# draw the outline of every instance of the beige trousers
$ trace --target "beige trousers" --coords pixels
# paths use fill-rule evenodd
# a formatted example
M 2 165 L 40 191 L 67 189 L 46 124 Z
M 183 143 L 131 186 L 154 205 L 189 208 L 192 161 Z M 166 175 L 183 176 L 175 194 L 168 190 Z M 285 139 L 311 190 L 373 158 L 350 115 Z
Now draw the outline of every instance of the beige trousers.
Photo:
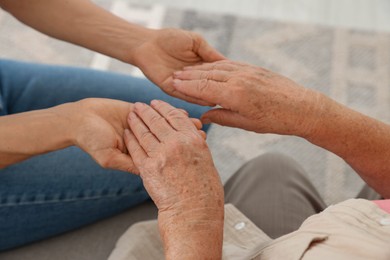
M 271 238 L 276 238 L 294 231 L 298 229 L 305 219 L 324 210 L 327 206 L 317 191 L 312 184 L 306 177 L 304 170 L 300 165 L 290 158 L 281 154 L 264 154 L 250 161 L 241 167 L 228 181 L 225 186 L 225 202 L 233 204 L 237 208 Z M 367 186 L 365 186 L 357 197 L 370 200 L 379 199 L 380 195 Z

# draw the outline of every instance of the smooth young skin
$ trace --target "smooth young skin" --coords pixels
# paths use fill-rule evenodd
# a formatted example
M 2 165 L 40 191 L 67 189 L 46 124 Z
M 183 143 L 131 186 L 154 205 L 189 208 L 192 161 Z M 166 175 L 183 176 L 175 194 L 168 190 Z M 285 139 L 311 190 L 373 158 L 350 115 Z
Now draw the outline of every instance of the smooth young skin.
M 198 34 L 177 29 L 152 30 L 128 22 L 116 16 L 87 0 L 0 0 L 0 6 L 21 21 L 39 31 L 55 38 L 79 45 L 134 65 L 140 68 L 146 76 L 168 94 L 190 101 L 208 105 L 202 101 L 193 99 L 177 92 L 172 86 L 172 73 L 184 66 L 193 65 L 203 62 L 212 62 L 225 58 L 214 49 Z
M 132 162 L 131 158 L 128 154 L 123 139 L 124 129 L 128 128 L 127 121 L 127 117 L 129 113 L 133 108 L 133 104 L 116 100 L 96 98 L 91 98 L 72 103 L 63 104 L 52 108 L 22 113 L 0 117 L 0 134 L 1 138 L 0 147 L 0 169 L 7 166 L 37 155 L 76 145 L 92 156 L 102 167 L 115 169 L 135 173 L 139 172 Z M 201 129 L 202 125 L 198 119 L 190 119 L 195 128 Z M 200 136 L 205 137 L 205 132 L 198 130 Z M 178 109 L 183 115 L 188 116 L 187 112 Z
M 287 135 L 295 135 L 303 138 L 338 155 L 351 165 L 366 182 L 385 198 L 390 198 L 390 126 L 346 107 L 318 92 L 307 89 L 287 78 L 259 67 L 231 61 L 222 61 L 189 67 L 175 73 L 174 87 L 185 95 L 208 102 L 217 104 L 222 107 L 207 112 L 201 117 L 204 123 L 213 122 L 223 125 L 237 127 L 261 133 L 273 133 Z
M 136 102 L 134 111 L 129 114 L 128 122 L 131 130 L 125 130 L 125 142 L 135 165 L 139 170 L 145 187 L 158 208 L 158 223 L 165 250 L 166 259 L 221 259 L 222 251 L 224 208 L 224 201 L 222 185 L 212 160 L 210 152 L 204 139 L 197 129 L 187 116 L 165 102 L 159 101 L 153 101 L 150 106 Z
M 1 138 L 0 147 L 0 164 L 1 168 L 28 158 L 32 156 L 64 148 L 69 146 L 76 145 L 89 153 L 102 167 L 117 168 L 123 170 L 134 169 L 131 160 L 127 160 L 128 156 L 124 154 L 125 148 L 122 138 L 123 132 L 126 125 L 126 116 L 132 108 L 132 104 L 120 101 L 105 99 L 86 99 L 78 102 L 64 104 L 52 108 L 4 116 L 0 117 L 0 134 Z

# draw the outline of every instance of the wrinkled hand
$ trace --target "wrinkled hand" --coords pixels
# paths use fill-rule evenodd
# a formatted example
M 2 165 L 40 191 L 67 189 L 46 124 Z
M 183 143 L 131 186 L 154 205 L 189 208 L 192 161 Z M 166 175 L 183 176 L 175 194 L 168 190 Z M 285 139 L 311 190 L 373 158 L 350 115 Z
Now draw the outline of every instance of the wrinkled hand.
M 206 105 L 211 105 L 201 100 L 186 96 L 174 89 L 172 85 L 172 76 L 173 72 L 181 69 L 185 66 L 193 65 L 205 62 L 212 62 L 224 59 L 224 57 L 213 48 L 199 35 L 195 33 L 178 29 L 164 29 L 160 30 L 155 30 L 150 33 L 148 37 L 132 50 L 133 55 L 132 58 L 134 64 L 139 67 L 148 78 L 168 94 L 185 100 L 191 102 Z
M 151 107 L 142 103 L 136 103 L 134 111 L 129 114 L 129 124 L 131 131 L 125 131 L 125 141 L 129 152 L 143 179 L 145 187 L 156 204 L 159 210 L 163 211 L 184 203 L 188 203 L 192 200 L 198 204 L 199 198 L 203 196 L 213 199 L 221 199 L 221 184 L 203 135 L 189 118 L 179 110 L 162 101 L 155 100 L 151 103 Z
M 140 170 L 140 175 L 143 180 L 144 186 L 155 203 L 159 210 L 158 218 L 160 230 L 164 245 L 167 259 L 220 259 L 222 248 L 223 220 L 223 189 L 219 177 L 212 160 L 211 155 L 203 136 L 185 114 L 164 102 L 160 101 L 153 101 L 150 106 L 136 102 L 134 111 L 129 114 L 129 124 L 131 131 L 125 130 L 125 142 L 136 167 Z
M 133 104 L 117 100 L 98 98 L 88 98 L 72 104 L 70 111 L 68 105 L 66 113 L 69 118 L 76 118 L 71 122 L 75 122 L 72 127 L 74 143 L 90 155 L 100 165 L 105 168 L 109 168 L 139 174 L 138 168 L 134 165 L 132 160 L 127 151 L 123 138 L 124 130 L 128 128 L 127 119 L 129 112 L 133 110 Z M 191 117 L 190 121 L 198 131 L 202 138 L 206 138 L 206 134 L 200 130 L 202 126 L 200 120 Z M 188 113 L 184 110 L 178 108 L 178 112 L 188 117 Z
M 305 88 L 287 78 L 262 68 L 246 64 L 230 61 L 221 61 L 188 67 L 175 73 L 174 88 L 185 95 L 208 102 L 217 104 L 223 107 L 208 111 L 201 117 L 204 123 L 212 122 L 223 125 L 241 128 L 261 133 L 270 133 L 305 136 L 314 129 L 315 123 L 318 119 L 316 112 L 321 105 L 321 94 Z

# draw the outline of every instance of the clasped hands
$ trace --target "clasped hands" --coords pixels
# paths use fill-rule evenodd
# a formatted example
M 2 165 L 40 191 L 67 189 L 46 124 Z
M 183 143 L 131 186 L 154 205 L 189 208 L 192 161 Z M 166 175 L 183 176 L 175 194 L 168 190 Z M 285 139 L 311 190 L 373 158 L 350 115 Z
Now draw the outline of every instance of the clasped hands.
M 75 135 L 73 139 L 75 144 L 87 152 L 102 166 L 140 174 L 146 189 L 158 208 L 159 212 L 159 225 L 167 255 L 171 255 L 171 259 L 180 259 L 187 254 L 193 256 L 193 249 L 179 245 L 183 243 L 202 245 L 205 235 L 210 236 L 212 242 L 205 245 L 205 252 L 209 252 L 209 247 L 214 248 L 217 256 L 222 246 L 223 216 L 223 189 L 205 140 L 206 135 L 201 129 L 202 125 L 199 119 L 191 119 L 185 111 L 173 107 L 165 102 L 156 100 L 152 101 L 150 105 L 139 103 L 132 104 L 120 101 L 105 99 L 86 99 L 81 101 L 56 107 L 56 109 L 64 109 L 66 105 L 74 107 L 61 115 L 74 114 L 81 110 L 77 123 L 73 124 Z M 172 252 L 168 249 L 179 249 Z
M 190 119 L 185 111 L 177 109 L 162 101 L 154 101 L 149 105 L 140 103 L 132 104 L 111 100 L 89 99 L 78 102 L 84 108 L 79 111 L 89 111 L 82 118 L 77 127 L 81 128 L 75 142 L 104 167 L 112 168 L 140 174 L 145 187 L 159 210 L 159 225 L 167 255 L 174 259 L 189 256 L 194 259 L 194 252 L 207 252 L 219 258 L 221 253 L 223 224 L 223 189 L 205 140 L 205 133 L 201 131 L 202 123 L 196 119 Z M 190 66 L 177 68 L 177 64 L 164 72 L 164 75 L 155 75 L 147 70 L 145 74 L 168 93 L 194 103 L 221 106 L 205 113 L 201 118 L 204 123 L 216 123 L 262 133 L 272 133 L 294 135 L 306 137 L 316 130 L 316 122 L 320 115 L 317 104 L 324 97 L 316 92 L 309 90 L 282 76 L 259 67 L 227 60 L 208 62 L 204 58 L 205 63 L 198 65 L 199 61 L 189 62 Z M 197 250 L 185 247 L 189 244 L 193 244 Z M 205 236 L 209 237 L 207 244 L 203 244 Z M 205 247 L 203 251 L 198 247 Z

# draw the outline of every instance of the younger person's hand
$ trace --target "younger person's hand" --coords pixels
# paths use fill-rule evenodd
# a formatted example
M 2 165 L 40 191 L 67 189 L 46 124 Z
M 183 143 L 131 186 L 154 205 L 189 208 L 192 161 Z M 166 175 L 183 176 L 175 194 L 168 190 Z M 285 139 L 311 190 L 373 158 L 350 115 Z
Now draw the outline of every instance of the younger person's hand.
M 208 102 L 185 95 L 173 88 L 173 80 L 172 76 L 174 72 L 186 66 L 199 64 L 205 62 L 212 62 L 224 59 L 224 56 L 207 43 L 203 37 L 196 33 L 178 29 L 162 29 L 160 30 L 151 30 L 136 46 L 132 48 L 131 62 L 140 68 L 147 77 L 161 88 L 165 92 L 170 95 L 187 101 L 204 105 L 213 105 Z

